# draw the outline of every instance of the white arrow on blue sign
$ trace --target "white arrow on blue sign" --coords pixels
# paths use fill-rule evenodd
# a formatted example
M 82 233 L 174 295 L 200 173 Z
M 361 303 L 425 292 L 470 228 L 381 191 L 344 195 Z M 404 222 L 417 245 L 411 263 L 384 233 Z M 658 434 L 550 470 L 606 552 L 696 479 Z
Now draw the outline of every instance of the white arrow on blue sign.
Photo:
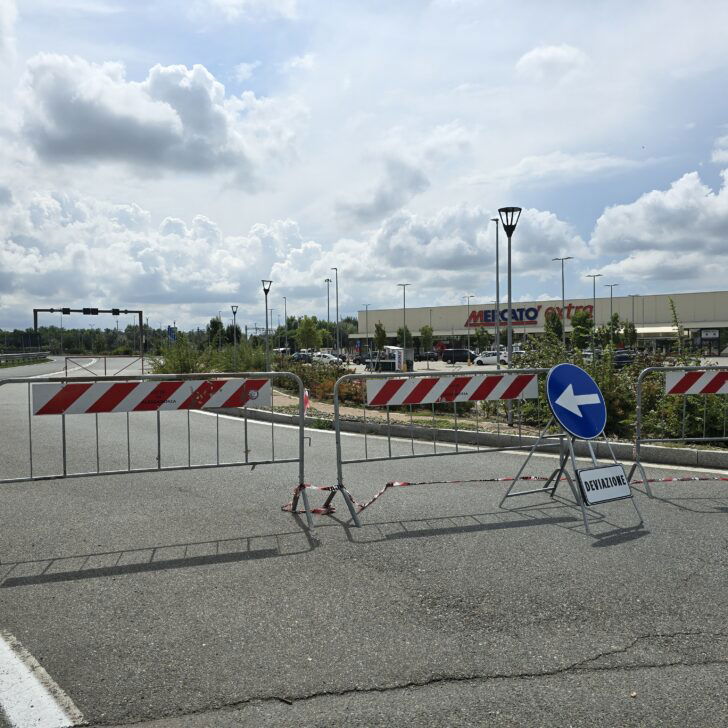
M 606 424 L 606 407 L 603 396 L 597 384 L 587 372 L 572 364 L 564 363 L 553 367 L 548 373 L 546 385 L 547 398 L 553 414 L 566 431 L 581 439 L 593 439 L 601 434 Z

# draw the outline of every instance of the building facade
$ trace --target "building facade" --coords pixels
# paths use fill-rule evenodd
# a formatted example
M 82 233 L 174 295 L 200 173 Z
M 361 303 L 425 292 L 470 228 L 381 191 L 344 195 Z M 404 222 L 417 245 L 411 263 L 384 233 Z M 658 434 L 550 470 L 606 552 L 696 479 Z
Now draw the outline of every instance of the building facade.
M 571 317 L 577 311 L 584 309 L 593 314 L 597 327 L 608 324 L 611 312 L 619 314 L 620 319 L 633 322 L 638 332 L 638 338 L 644 345 L 659 346 L 676 337 L 670 300 L 674 302 L 678 319 L 695 345 L 716 354 L 722 353 L 728 355 L 728 291 L 606 297 L 594 299 L 568 299 L 565 303 L 565 317 L 567 334 L 571 329 Z M 491 332 L 495 332 L 498 316 L 501 333 L 501 343 L 505 343 L 508 309 L 502 303 L 498 312 L 494 301 L 484 303 L 472 301 L 470 305 L 443 306 L 381 309 L 358 312 L 358 335 L 361 346 L 365 346 L 367 338 L 373 338 L 375 325 L 380 321 L 385 328 L 388 338 L 395 339 L 405 319 L 409 331 L 417 343 L 420 328 L 426 325 L 432 326 L 435 341 L 462 345 L 462 338 L 482 327 Z M 525 302 L 514 302 L 512 315 L 514 340 L 520 340 L 530 334 L 543 332 L 547 314 L 552 310 L 561 317 L 562 304 L 560 299 Z

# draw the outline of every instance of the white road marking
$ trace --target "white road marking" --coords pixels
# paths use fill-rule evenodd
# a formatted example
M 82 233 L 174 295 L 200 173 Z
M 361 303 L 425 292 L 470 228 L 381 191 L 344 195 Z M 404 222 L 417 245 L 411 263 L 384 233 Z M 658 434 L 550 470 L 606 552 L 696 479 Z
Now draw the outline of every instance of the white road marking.
M 9 633 L 0 630 L 0 710 L 12 728 L 62 728 L 84 724 L 85 720 L 82 714 L 70 699 L 26 649 Z
M 57 374 L 65 374 L 66 370 L 62 368 L 61 370 L 54 372 L 31 376 L 26 378 L 30 379 L 39 378 L 46 378 L 51 377 Z M 86 367 L 78 366 L 67 370 L 69 372 L 76 371 Z M 90 367 L 99 360 L 94 358 L 87 366 Z
M 688 467 L 683 466 L 643 462 L 645 468 L 673 471 L 692 472 L 725 475 L 725 469 L 692 466 Z M 560 457 L 557 453 L 535 452 L 532 457 L 556 459 Z M 305 427 L 304 431 L 330 435 L 335 435 L 335 431 Z M 271 422 L 249 419 L 247 423 L 270 427 Z M 363 438 L 364 434 L 356 433 L 341 432 L 341 437 Z M 228 415 L 220 414 L 219 417 L 243 423 L 244 418 Z M 274 423 L 276 428 L 293 429 L 298 431 L 298 426 L 279 423 Z M 476 447 L 460 444 L 458 449 L 471 451 L 475 453 L 479 451 Z M 197 410 L 189 410 L 193 413 L 215 417 L 216 413 Z M 391 437 L 392 442 L 411 443 L 408 438 Z M 446 447 L 455 448 L 455 443 L 437 442 L 438 447 Z M 369 439 L 387 440 L 386 436 L 368 434 Z M 591 462 L 590 458 L 586 456 L 577 456 L 577 461 Z M 524 451 L 503 451 L 506 453 L 519 454 L 526 451 L 529 446 L 524 446 Z M 626 459 L 618 461 L 627 465 L 632 465 L 635 461 Z M 416 444 L 428 445 L 428 441 L 414 439 Z M 601 459 L 605 462 L 611 462 L 611 459 Z

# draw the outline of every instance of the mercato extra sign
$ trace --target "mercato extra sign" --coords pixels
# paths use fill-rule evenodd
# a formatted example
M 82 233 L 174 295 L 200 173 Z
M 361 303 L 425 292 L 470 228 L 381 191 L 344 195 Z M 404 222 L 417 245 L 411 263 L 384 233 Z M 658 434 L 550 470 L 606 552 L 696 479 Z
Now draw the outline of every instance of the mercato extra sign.
M 528 307 L 512 308 L 512 322 L 522 326 L 527 325 L 537 326 L 541 323 L 542 305 Z M 483 309 L 481 310 L 472 310 L 466 322 L 464 327 L 490 327 L 496 325 L 496 309 Z M 566 318 L 570 320 L 574 312 L 584 310 L 592 314 L 593 310 L 593 305 L 577 305 L 569 303 L 566 308 Z M 553 311 L 561 319 L 562 311 L 561 306 L 549 306 L 542 311 L 544 319 Z M 508 308 L 502 308 L 498 313 L 500 317 L 500 322 L 507 323 L 508 319 Z

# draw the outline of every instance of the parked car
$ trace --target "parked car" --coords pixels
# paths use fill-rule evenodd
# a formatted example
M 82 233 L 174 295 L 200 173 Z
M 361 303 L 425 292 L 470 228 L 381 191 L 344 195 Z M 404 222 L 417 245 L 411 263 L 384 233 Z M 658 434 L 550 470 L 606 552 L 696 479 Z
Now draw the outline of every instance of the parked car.
M 614 368 L 620 369 L 633 363 L 637 356 L 637 352 L 633 350 L 623 349 L 619 349 L 614 352 L 614 360 L 613 358 Z
M 475 352 L 464 349 L 445 349 L 442 353 L 442 362 L 452 363 L 474 361 L 477 356 Z
M 427 352 L 419 352 L 415 353 L 414 358 L 415 361 L 437 361 L 438 357 L 437 353 L 433 351 L 429 351 Z
M 295 353 L 291 357 L 292 361 L 304 363 L 312 363 L 312 355 L 309 353 L 300 351 Z
M 492 351 L 488 351 L 482 352 L 475 358 L 474 363 L 478 365 L 496 364 L 500 362 L 502 364 L 507 364 L 507 355 L 504 351 L 499 353 L 494 350 Z
M 335 355 L 325 352 L 318 352 L 313 355 L 312 359 L 314 363 L 320 363 L 337 365 L 341 365 L 341 359 Z

